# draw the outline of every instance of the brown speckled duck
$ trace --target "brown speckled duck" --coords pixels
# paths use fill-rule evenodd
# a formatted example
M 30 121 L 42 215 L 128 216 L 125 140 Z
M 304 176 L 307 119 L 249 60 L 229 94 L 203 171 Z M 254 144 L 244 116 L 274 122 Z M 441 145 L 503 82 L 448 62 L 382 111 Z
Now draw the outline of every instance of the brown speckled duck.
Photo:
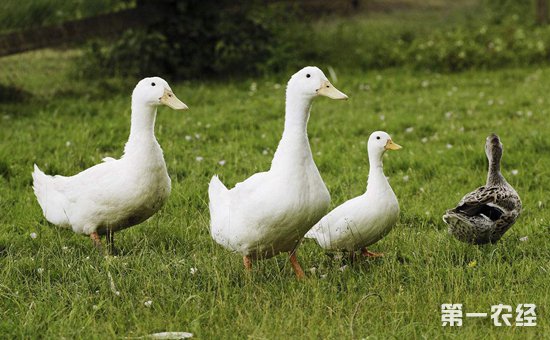
M 449 233 L 461 241 L 474 244 L 496 243 L 515 222 L 521 212 L 522 204 L 519 196 L 512 186 L 506 181 L 500 171 L 500 164 L 503 148 L 499 138 L 495 133 L 486 138 L 485 150 L 489 163 L 489 167 L 486 185 L 464 196 L 456 208 L 447 211 L 443 218 L 444 222 L 449 226 Z

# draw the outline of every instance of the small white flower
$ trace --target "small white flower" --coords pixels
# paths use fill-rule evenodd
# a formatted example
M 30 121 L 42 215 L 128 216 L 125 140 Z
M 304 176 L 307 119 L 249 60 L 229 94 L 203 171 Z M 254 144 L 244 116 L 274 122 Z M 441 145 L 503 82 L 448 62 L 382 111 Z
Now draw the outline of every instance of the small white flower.
M 191 141 L 192 140 L 192 136 L 188 135 L 186 135 L 185 138 L 186 141 Z
M 191 269 L 190 267 L 190 274 L 195 275 L 197 273 L 198 269 L 196 267 L 192 267 Z
M 528 240 L 528 236 L 525 236 L 518 239 L 523 242 L 524 242 Z
M 424 89 L 425 88 L 429 86 L 429 81 L 425 80 L 424 79 L 421 83 L 421 85 Z
M 149 307 L 151 307 L 153 302 L 152 300 L 149 300 L 144 302 L 145 307 L 151 308 Z
M 494 100 L 492 99 L 491 99 L 487 101 L 487 105 L 491 106 L 492 105 L 494 104 Z
M 325 279 L 327 276 L 327 274 L 324 274 L 320 275 L 321 280 L 322 279 Z
M 97 290 L 95 292 L 96 294 L 100 294 L 98 293 L 101 291 Z
M 89 260 L 91 258 L 88 256 L 84 259 Z
M 451 144 L 446 144 L 446 148 L 449 149 L 450 149 L 454 146 Z
M 95 305 L 94 306 L 93 304 L 92 309 L 95 311 L 99 310 L 99 306 Z
M 452 117 L 453 113 L 454 112 L 449 112 L 451 111 L 447 112 L 446 111 L 445 116 L 448 120 L 449 119 Z
M 266 149 L 265 148 L 262 152 L 263 155 L 267 155 L 268 154 L 268 150 Z
M 405 132 L 408 133 L 412 133 L 414 131 L 414 127 L 409 127 L 405 129 Z
M 257 90 L 257 84 L 256 82 L 252 82 L 250 86 L 250 92 L 256 92 Z
M 543 202 L 542 201 L 538 201 L 538 206 L 540 209 L 543 205 Z
M 33 239 L 36 239 L 37 238 L 37 234 L 35 232 L 31 232 L 33 233 L 30 233 L 30 237 Z
M 204 158 L 202 156 L 198 156 L 194 159 L 198 162 L 204 161 L 203 160 Z
M 408 175 L 404 175 L 406 176 L 402 176 L 404 177 L 402 178 L 404 182 L 408 182 L 409 180 L 409 176 Z
M 315 274 L 317 269 L 318 268 L 313 267 L 309 269 L 310 273 Z
M 261 136 L 262 139 L 265 139 L 266 138 L 266 134 L 264 132 Z
M 368 91 L 370 90 L 370 86 L 367 84 L 360 84 L 359 87 L 359 89 L 364 91 Z
M 219 165 L 224 166 L 226 163 L 226 161 L 224 160 L 220 160 L 218 163 Z
M 66 141 L 65 145 L 67 146 L 65 147 L 70 147 L 72 143 L 70 142 L 72 141 Z
M 346 265 L 343 266 L 338 269 L 343 272 L 347 269 L 348 266 Z
M 115 291 L 115 295 L 117 296 L 120 296 L 120 291 Z
M 517 169 L 513 169 L 512 171 L 511 169 L 511 174 L 515 176 L 516 175 L 518 175 L 519 171 Z
M 42 274 L 44 271 L 44 269 L 42 268 L 38 268 L 37 270 L 38 274 Z
M 200 139 L 201 137 L 201 135 L 197 133 L 194 135 L 196 139 Z
M 422 143 L 427 143 L 428 142 L 428 138 L 427 137 L 423 137 L 421 140 Z
M 63 251 L 67 251 L 69 248 L 67 246 L 63 246 L 62 249 Z

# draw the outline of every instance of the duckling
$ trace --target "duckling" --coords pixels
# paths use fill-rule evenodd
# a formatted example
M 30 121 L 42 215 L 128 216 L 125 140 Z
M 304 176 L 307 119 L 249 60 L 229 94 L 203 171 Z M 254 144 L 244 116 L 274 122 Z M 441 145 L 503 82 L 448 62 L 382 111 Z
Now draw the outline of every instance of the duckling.
M 211 220 L 211 235 L 215 241 L 227 249 L 242 254 L 245 268 L 251 270 L 253 260 L 271 257 L 283 252 L 289 252 L 292 266 L 298 278 L 303 278 L 304 274 L 296 258 L 296 249 L 304 235 L 326 212 L 330 203 L 330 195 L 321 177 L 313 159 L 307 135 L 307 126 L 312 100 L 318 96 L 326 96 L 333 99 L 347 99 L 347 96 L 335 88 L 328 80 L 322 71 L 316 67 L 305 67 L 290 78 L 286 91 L 286 110 L 284 132 L 275 154 L 269 171 L 255 174 L 230 190 L 214 175 L 209 186 L 209 205 Z
M 485 152 L 489 162 L 489 166 L 486 185 L 479 188 L 463 197 L 456 208 L 447 211 L 442 220 L 449 226 L 448 232 L 462 242 L 475 244 L 496 243 L 515 222 L 521 213 L 522 205 L 520 198 L 515 189 L 505 179 L 500 170 L 500 163 L 503 152 L 503 146 L 497 134 L 492 134 L 486 138 Z
M 323 248 L 327 250 L 343 250 L 348 251 L 353 259 L 356 251 L 360 249 L 363 256 L 376 257 L 382 256 L 384 254 L 368 251 L 367 247 L 375 243 L 387 235 L 398 221 L 399 213 L 399 206 L 398 201 L 383 171 L 382 159 L 386 150 L 400 150 L 401 146 L 393 142 L 389 134 L 382 131 L 376 131 L 371 134 L 368 141 L 368 154 L 370 166 L 366 191 L 363 195 L 350 199 L 337 207 L 325 216 L 306 234 L 306 238 L 312 238 Z
M 168 199 L 171 189 L 171 181 L 169 177 L 161 148 L 154 135 L 154 127 L 158 105 L 166 105 L 177 110 L 184 110 L 189 108 L 175 96 L 167 82 L 159 77 L 152 77 L 141 80 L 133 90 L 131 106 L 132 110 L 130 135 L 125 147 L 123 156 L 119 159 L 105 158 L 103 162 L 87 169 L 73 176 L 47 175 L 34 164 L 33 187 L 35 195 L 46 219 L 51 223 L 58 226 L 71 229 L 76 233 L 89 235 L 95 246 L 101 248 L 100 235 L 106 235 L 109 253 L 116 253 L 114 242 L 114 232 L 136 225 L 146 220 L 158 211 Z

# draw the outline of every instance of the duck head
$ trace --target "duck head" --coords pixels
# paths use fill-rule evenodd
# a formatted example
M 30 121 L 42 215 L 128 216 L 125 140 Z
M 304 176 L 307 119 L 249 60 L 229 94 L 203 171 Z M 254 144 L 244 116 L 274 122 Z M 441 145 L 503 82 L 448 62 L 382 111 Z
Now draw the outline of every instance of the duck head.
M 188 109 L 187 105 L 185 104 L 177 98 L 166 81 L 159 77 L 149 77 L 141 80 L 136 86 L 132 95 L 132 103 L 135 104 L 156 107 L 161 105 L 165 105 L 176 110 L 183 110 Z
M 287 85 L 287 92 L 291 92 L 304 97 L 311 99 L 318 96 L 325 96 L 334 99 L 347 99 L 349 97 L 334 87 L 320 69 L 312 66 L 308 66 L 303 68 L 292 76 Z
M 502 156 L 503 150 L 503 146 L 498 136 L 493 133 L 486 138 L 485 148 L 485 152 L 490 164 L 496 164 L 500 163 L 500 160 Z
M 369 157 L 372 157 L 372 159 L 377 159 L 377 160 L 381 159 L 386 150 L 398 150 L 402 148 L 401 146 L 393 142 L 389 134 L 383 131 L 374 131 L 370 136 L 368 142 L 368 151 Z

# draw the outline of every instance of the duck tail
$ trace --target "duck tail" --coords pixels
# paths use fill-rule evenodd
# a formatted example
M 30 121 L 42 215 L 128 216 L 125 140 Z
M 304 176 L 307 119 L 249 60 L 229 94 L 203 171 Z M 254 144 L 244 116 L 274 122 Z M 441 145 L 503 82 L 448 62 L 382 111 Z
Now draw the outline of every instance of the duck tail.
M 221 228 L 224 221 L 228 221 L 227 216 L 229 210 L 228 203 L 228 190 L 226 186 L 221 182 L 217 175 L 214 175 L 211 180 L 209 186 L 208 195 L 209 193 L 209 207 L 211 219 L 211 232 L 214 236 L 214 231 Z
M 304 236 L 304 238 L 312 239 L 316 239 L 320 236 L 318 232 L 318 224 L 315 224 Z
M 65 197 L 55 189 L 55 177 L 47 175 L 39 169 L 39 168 L 35 163 L 33 174 L 32 172 L 33 182 L 33 187 L 34 193 L 46 219 L 51 223 L 57 225 L 68 225 L 69 223 L 67 216 L 63 208 L 63 202 L 65 201 Z
M 304 236 L 304 238 L 312 239 L 316 239 L 317 237 L 317 232 L 316 234 L 315 230 L 312 229 L 308 231 Z

